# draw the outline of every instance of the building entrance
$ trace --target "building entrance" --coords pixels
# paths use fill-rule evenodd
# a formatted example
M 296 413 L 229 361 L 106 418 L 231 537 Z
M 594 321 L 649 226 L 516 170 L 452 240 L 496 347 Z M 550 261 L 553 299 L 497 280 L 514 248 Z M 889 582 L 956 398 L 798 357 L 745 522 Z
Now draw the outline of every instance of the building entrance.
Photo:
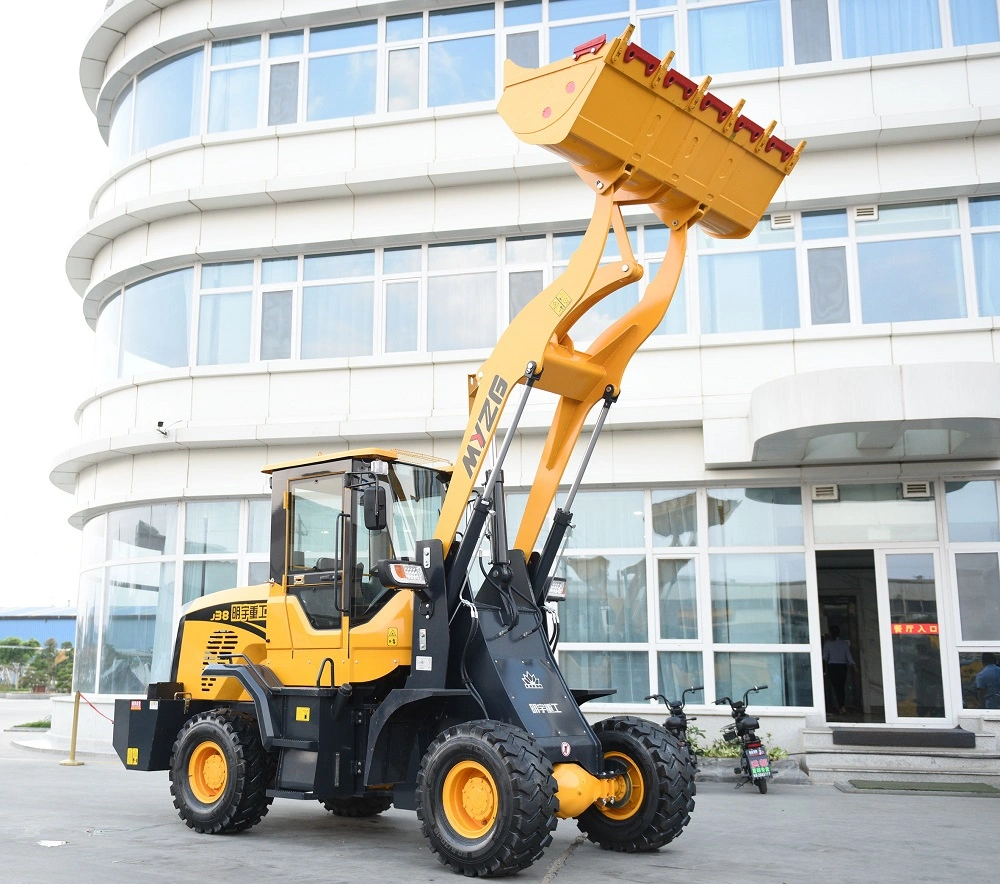
M 824 646 L 825 705 L 828 721 L 840 723 L 927 723 L 946 718 L 939 625 L 935 552 L 919 550 L 895 551 L 872 549 L 820 551 L 816 553 L 818 597 Z

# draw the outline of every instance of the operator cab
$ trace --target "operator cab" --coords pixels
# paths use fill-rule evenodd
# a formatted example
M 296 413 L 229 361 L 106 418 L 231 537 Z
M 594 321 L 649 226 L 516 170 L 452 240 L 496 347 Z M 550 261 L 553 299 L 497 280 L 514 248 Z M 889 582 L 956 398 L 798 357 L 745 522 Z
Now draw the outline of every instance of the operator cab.
M 345 616 L 353 626 L 369 621 L 387 602 L 395 590 L 384 586 L 377 576 L 378 561 L 390 559 L 414 559 L 417 541 L 433 537 L 450 476 L 450 465 L 418 454 L 406 454 L 409 460 L 426 460 L 422 463 L 402 462 L 400 451 L 368 449 L 348 452 L 326 459 L 315 459 L 266 468 L 271 475 L 272 499 L 270 577 L 277 583 L 284 583 L 288 594 L 297 598 L 313 629 L 342 629 Z

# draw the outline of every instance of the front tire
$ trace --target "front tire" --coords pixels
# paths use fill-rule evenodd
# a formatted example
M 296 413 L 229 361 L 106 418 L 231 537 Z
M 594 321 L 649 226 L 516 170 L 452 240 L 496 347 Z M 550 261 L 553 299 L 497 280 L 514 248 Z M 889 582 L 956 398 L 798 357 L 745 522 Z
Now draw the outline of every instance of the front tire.
M 253 717 L 227 708 L 218 708 L 194 716 L 181 728 L 172 750 L 169 777 L 174 806 L 187 826 L 202 834 L 229 834 L 242 831 L 256 825 L 268 811 L 272 799 L 265 794 L 274 779 L 276 766 L 274 756 L 263 751 L 256 722 Z
M 551 841 L 558 805 L 552 765 L 531 737 L 521 729 L 497 721 L 485 720 L 461 724 L 444 731 L 428 748 L 421 762 L 416 789 L 416 812 L 421 824 L 421 831 L 442 863 L 465 876 L 506 876 L 521 871 L 538 859 Z
M 694 770 L 688 759 L 686 749 L 663 728 L 633 716 L 621 716 L 599 722 L 593 727 L 603 749 L 606 768 L 622 770 L 626 786 L 623 796 L 614 804 L 592 806 L 577 818 L 579 827 L 589 839 L 605 849 L 631 853 L 655 850 L 676 838 L 688 823 L 694 807 Z
M 768 784 L 766 778 L 759 778 L 753 781 L 761 794 L 766 794 L 768 789 Z

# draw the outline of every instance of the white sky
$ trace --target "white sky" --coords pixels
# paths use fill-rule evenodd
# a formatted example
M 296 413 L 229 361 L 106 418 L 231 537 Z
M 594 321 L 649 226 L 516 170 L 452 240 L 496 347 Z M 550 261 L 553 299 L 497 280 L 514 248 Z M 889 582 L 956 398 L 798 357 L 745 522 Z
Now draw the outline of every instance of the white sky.
M 74 497 L 53 487 L 48 477 L 52 467 L 80 438 L 73 414 L 92 384 L 93 335 L 83 318 L 81 300 L 66 280 L 65 260 L 70 246 L 87 223 L 89 205 L 108 168 L 108 153 L 80 87 L 79 66 L 84 44 L 104 9 L 104 0 L 53 0 L 47 3 L 6 4 L 7 37 L 0 59 L 0 80 L 4 85 L 5 118 L 3 156 L 3 261 L 8 282 L 3 344 L 0 350 L 3 425 L 0 429 L 5 515 L 0 522 L 0 551 L 6 572 L 0 584 L 0 607 L 76 604 L 80 553 L 80 533 L 66 522 L 74 507 Z

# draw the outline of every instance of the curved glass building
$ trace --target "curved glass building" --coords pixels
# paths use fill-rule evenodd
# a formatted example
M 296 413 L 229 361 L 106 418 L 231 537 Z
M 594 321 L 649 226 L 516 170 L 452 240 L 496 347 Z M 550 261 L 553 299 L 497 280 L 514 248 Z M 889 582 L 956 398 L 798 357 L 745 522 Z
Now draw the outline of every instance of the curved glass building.
M 636 25 L 634 40 L 697 80 L 711 73 L 713 93 L 759 120 L 780 119 L 775 135 L 809 146 L 754 233 L 744 241 L 692 236 L 679 290 L 664 322 L 633 359 L 575 508 L 575 527 L 560 568 L 568 580 L 559 659 L 574 687 L 617 687 L 613 702 L 591 703 L 594 712 L 658 713 L 644 697 L 704 683 L 707 700 L 767 682 L 759 707 L 780 744 L 801 750 L 803 728 L 836 721 L 980 726 L 984 700 L 974 685 L 983 654 L 1000 652 L 1000 102 L 1000 35 L 997 0 L 503 0 L 465 4 L 320 0 L 110 0 L 88 38 L 80 66 L 82 89 L 108 146 L 108 171 L 66 265 L 98 344 L 92 393 L 78 408 L 79 439 L 52 472 L 52 482 L 76 497 L 74 521 L 83 532 L 75 687 L 97 697 L 136 693 L 168 675 L 175 624 L 182 604 L 206 593 L 267 578 L 267 464 L 374 443 L 454 458 L 467 417 L 466 374 L 476 370 L 513 315 L 564 267 L 591 215 L 592 196 L 561 159 L 518 142 L 495 113 L 505 57 L 531 67 L 569 55 L 577 44 Z M 651 214 L 632 212 L 626 222 L 646 278 L 609 298 L 572 333 L 582 343 L 635 301 L 663 257 L 670 235 Z M 534 398 L 505 469 L 513 520 L 534 473 L 552 406 Z M 851 643 L 857 664 L 841 697 L 824 679 L 822 644 L 834 625 Z

